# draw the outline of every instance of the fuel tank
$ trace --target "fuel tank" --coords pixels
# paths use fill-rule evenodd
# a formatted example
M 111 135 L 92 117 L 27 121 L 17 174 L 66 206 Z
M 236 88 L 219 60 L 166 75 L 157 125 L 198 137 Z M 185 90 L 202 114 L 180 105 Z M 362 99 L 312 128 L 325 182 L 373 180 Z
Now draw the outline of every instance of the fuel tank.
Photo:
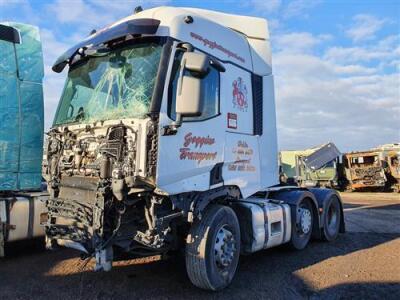
M 250 197 L 235 204 L 234 209 L 239 219 L 241 227 L 241 235 L 243 243 L 242 249 L 243 253 L 252 253 L 256 251 L 273 247 L 290 241 L 291 235 L 291 215 L 290 208 L 288 204 L 275 203 L 268 199 L 264 199 L 255 197 Z

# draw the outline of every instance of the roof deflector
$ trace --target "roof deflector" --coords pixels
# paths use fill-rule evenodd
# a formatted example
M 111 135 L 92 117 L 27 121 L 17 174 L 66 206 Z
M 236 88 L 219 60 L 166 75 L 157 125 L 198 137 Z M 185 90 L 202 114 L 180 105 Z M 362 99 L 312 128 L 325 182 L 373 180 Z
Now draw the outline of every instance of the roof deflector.
M 148 18 L 143 18 L 139 19 L 135 19 L 124 22 L 114 26 L 103 29 L 99 31 L 85 40 L 79 43 L 73 47 L 69 49 L 57 59 L 52 68 L 54 72 L 60 73 L 65 67 L 69 61 L 76 53 L 80 48 L 85 48 L 94 46 L 102 44 L 125 36 L 131 34 L 135 35 L 148 34 L 155 34 L 159 26 L 160 22 L 159 20 Z

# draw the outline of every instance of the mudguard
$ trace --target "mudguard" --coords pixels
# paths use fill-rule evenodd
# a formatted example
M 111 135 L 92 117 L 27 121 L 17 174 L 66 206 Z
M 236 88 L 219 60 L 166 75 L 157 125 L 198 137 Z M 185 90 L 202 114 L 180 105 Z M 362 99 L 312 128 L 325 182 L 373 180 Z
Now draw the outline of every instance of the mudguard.
M 312 203 L 314 208 L 313 212 L 314 220 L 317 220 L 317 222 L 314 222 L 313 228 L 312 237 L 317 238 L 321 238 L 321 219 L 319 215 L 319 205 L 317 200 L 314 194 L 307 189 L 303 188 L 283 188 L 283 189 L 271 191 L 268 193 L 267 198 L 281 201 L 290 205 L 291 209 L 292 224 L 297 222 L 296 218 L 298 205 L 300 204 L 303 199 L 308 198 L 310 199 Z

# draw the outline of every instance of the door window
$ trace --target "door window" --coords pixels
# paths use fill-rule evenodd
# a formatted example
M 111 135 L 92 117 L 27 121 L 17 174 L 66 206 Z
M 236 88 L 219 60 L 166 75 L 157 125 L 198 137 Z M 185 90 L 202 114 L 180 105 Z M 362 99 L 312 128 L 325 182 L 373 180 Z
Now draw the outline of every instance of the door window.
M 208 119 L 213 117 L 219 115 L 220 110 L 219 106 L 220 82 L 220 74 L 214 67 L 210 66 L 208 73 L 202 76 L 201 84 L 201 88 L 203 91 L 203 104 L 204 102 L 203 110 L 201 116 L 195 117 L 183 117 L 183 121 L 200 121 Z M 171 76 L 171 80 L 169 85 L 168 110 L 168 115 L 172 120 L 176 120 L 176 96 L 178 81 L 181 65 L 181 59 L 184 52 L 178 50 L 174 60 Z M 199 77 L 199 75 L 186 71 L 185 75 Z

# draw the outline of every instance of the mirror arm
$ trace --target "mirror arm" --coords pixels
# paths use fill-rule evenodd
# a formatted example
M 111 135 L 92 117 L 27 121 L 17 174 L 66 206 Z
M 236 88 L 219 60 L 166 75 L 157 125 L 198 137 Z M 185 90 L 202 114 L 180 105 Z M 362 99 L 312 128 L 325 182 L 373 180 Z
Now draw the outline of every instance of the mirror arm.
M 164 130 L 163 135 L 174 135 L 176 134 L 179 127 L 181 127 L 182 123 L 182 115 L 180 114 L 176 114 L 176 120 L 170 124 L 166 126 L 163 127 Z M 184 59 L 181 63 L 181 67 L 180 72 L 178 79 L 177 94 L 181 94 L 182 90 L 183 72 L 184 74 L 185 65 L 185 61 Z
M 221 72 L 225 72 L 226 70 L 224 66 L 217 60 L 213 58 L 211 58 L 210 61 L 210 65 L 214 67 L 217 71 Z
M 182 123 L 182 115 L 180 114 L 176 114 L 176 120 L 174 121 L 170 124 L 163 127 L 163 131 L 162 135 L 175 135 L 177 132 L 179 127 L 181 127 Z

